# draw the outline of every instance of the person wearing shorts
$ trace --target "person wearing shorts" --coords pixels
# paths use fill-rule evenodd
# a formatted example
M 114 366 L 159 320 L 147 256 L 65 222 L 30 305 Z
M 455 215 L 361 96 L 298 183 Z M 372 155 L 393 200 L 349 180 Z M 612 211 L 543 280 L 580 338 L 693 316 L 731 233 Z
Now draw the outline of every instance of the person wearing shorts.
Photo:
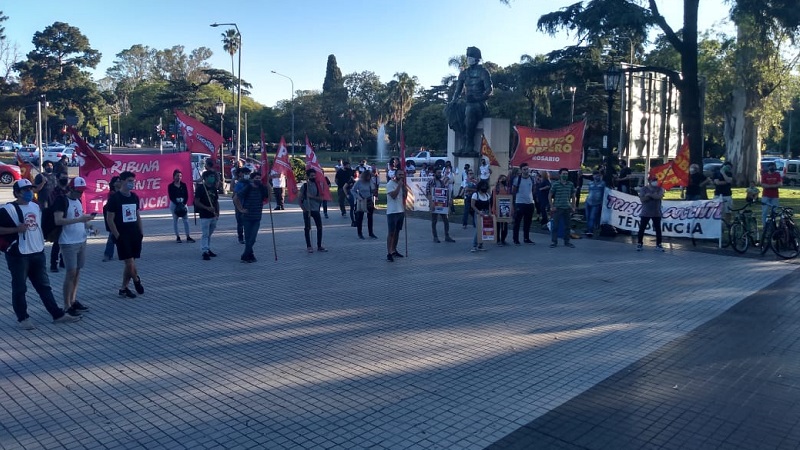
M 387 261 L 393 262 L 395 257 L 405 257 L 397 251 L 397 245 L 399 238 L 400 231 L 402 230 L 404 220 L 405 202 L 406 193 L 405 186 L 405 175 L 404 171 L 398 169 L 395 173 L 395 177 L 387 182 L 387 207 L 386 211 L 388 232 L 387 235 Z
M 120 297 L 132 299 L 137 297 L 129 288 L 129 284 L 132 280 L 136 291 L 140 295 L 145 292 L 139 276 L 135 261 L 141 256 L 143 233 L 142 223 L 140 213 L 138 196 L 132 191 L 135 185 L 135 174 L 126 170 L 120 174 L 120 189 L 109 198 L 107 206 L 107 221 L 111 232 L 115 237 L 119 260 L 125 261 L 125 265 L 123 270 L 122 283 L 118 293 Z
M 87 186 L 84 178 L 77 177 L 69 181 L 66 195 L 56 200 L 53 210 L 55 224 L 62 227 L 58 240 L 66 272 L 63 284 L 63 293 L 64 309 L 66 313 L 72 316 L 78 316 L 90 309 L 76 300 L 80 274 L 80 270 L 85 266 L 87 236 L 86 229 L 86 224 L 94 218 L 96 214 L 85 214 L 80 200 Z

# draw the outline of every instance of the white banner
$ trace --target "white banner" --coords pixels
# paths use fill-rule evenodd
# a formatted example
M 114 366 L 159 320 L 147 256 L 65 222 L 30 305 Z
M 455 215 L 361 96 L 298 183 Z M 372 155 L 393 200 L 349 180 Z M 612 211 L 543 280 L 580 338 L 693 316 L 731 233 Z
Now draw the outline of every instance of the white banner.
M 428 183 L 433 177 L 410 177 L 405 180 L 409 191 L 407 199 L 406 209 L 409 210 L 430 212 L 430 205 L 426 195 L 426 188 Z
M 699 239 L 720 239 L 721 233 L 722 203 L 716 200 L 678 201 L 666 201 L 662 202 L 662 235 L 672 237 L 683 237 Z M 640 225 L 640 219 L 639 215 L 642 207 L 640 198 L 614 190 L 605 189 L 601 223 L 609 224 L 617 228 L 637 233 Z M 651 221 L 646 228 L 646 234 L 655 235 Z

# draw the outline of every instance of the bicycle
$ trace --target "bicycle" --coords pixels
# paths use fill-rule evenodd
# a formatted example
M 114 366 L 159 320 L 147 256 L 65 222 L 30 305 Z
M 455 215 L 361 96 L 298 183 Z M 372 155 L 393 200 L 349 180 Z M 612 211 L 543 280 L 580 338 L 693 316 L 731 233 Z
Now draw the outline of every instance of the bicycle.
M 753 203 L 748 203 L 740 208 L 730 210 L 737 213 L 731 225 L 730 232 L 730 240 L 732 248 L 738 253 L 745 253 L 748 249 L 751 242 L 755 245 L 759 245 L 759 238 L 758 221 L 750 208 Z
M 777 256 L 783 259 L 792 259 L 796 257 L 800 254 L 800 232 L 794 222 L 793 217 L 793 210 L 790 208 L 782 208 L 780 212 L 776 228 L 771 235 L 770 244 L 773 250 Z
M 764 255 L 771 247 L 771 237 L 776 228 L 775 224 L 780 214 L 776 211 L 781 207 L 773 206 L 771 209 L 766 221 L 764 224 L 761 235 L 760 244 L 761 244 L 760 251 L 760 255 Z

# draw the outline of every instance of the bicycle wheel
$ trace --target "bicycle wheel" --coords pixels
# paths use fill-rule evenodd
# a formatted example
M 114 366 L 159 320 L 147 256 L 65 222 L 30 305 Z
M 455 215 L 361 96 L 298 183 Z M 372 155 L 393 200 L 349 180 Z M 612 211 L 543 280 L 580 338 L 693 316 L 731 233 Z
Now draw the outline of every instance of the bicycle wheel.
M 763 255 L 771 248 L 771 239 L 773 228 L 770 221 L 764 227 L 762 231 L 761 238 L 759 242 L 760 248 L 760 254 Z
M 730 236 L 731 244 L 734 250 L 739 253 L 745 253 L 749 246 L 749 233 L 741 222 L 734 222 L 731 226 Z
M 726 248 L 730 245 L 731 241 L 730 232 L 730 225 L 725 219 L 721 219 L 721 233 L 722 231 L 721 246 L 722 248 Z
M 798 237 L 795 233 L 793 227 L 781 227 L 774 231 L 771 238 L 771 245 L 774 252 L 777 256 L 783 259 L 792 259 L 796 257 L 800 254 L 800 241 L 798 241 Z

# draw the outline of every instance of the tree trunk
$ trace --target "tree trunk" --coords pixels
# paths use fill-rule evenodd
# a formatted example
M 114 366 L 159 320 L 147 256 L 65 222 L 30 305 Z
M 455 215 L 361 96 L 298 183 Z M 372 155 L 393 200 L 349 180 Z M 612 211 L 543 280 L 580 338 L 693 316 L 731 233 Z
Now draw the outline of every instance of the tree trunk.
M 681 96 L 680 101 L 681 117 L 683 121 L 685 132 L 688 136 L 690 151 L 690 160 L 692 164 L 699 164 L 702 168 L 702 151 L 703 135 L 699 80 L 698 75 L 698 45 L 697 24 L 699 0 L 684 0 L 684 28 L 682 33 L 683 39 L 683 47 L 680 52 L 681 56 L 681 63 L 682 79 L 679 85 Z

